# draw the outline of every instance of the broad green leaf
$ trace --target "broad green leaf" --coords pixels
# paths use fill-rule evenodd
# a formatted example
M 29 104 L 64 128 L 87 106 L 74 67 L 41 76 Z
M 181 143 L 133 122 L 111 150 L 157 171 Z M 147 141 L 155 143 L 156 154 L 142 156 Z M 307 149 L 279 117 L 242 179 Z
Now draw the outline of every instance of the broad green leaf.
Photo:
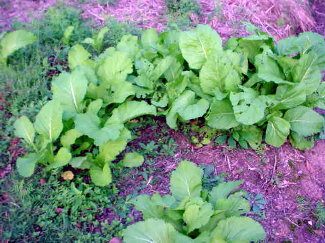
M 270 56 L 271 54 L 267 51 L 263 52 L 263 54 L 260 54 L 255 57 L 255 65 L 257 69 L 257 76 L 267 82 L 272 82 L 280 84 L 284 84 L 285 83 L 290 84 L 290 82 L 286 81 L 285 82 L 285 77 L 279 66 L 275 60 Z
M 200 205 L 196 204 L 193 204 L 186 206 L 183 216 L 184 222 L 186 223 L 187 229 L 187 233 L 189 233 L 196 229 L 198 229 L 208 223 L 209 219 L 213 215 L 214 211 L 211 204 L 206 202 L 204 202 Z
M 62 73 L 57 77 L 54 80 L 52 84 L 53 99 L 60 103 L 64 111 L 64 115 L 66 119 L 68 119 L 74 116 L 78 113 L 82 112 L 83 107 L 82 102 L 85 96 L 87 89 L 88 81 L 82 72 L 75 71 L 71 73 Z
M 178 113 L 181 117 L 182 119 L 187 120 L 195 119 L 196 118 L 201 117 L 205 114 L 209 107 L 209 103 L 208 101 L 204 99 L 200 99 L 197 103 L 190 105 L 179 111 Z
M 4 59 L 5 62 L 7 58 L 7 57 L 12 54 L 16 51 L 24 47 L 33 43 L 37 40 L 37 38 L 33 33 L 25 31 L 26 30 L 18 30 L 7 34 L 1 39 L 0 44 L 1 49 L 0 50 L 0 57 Z
M 262 96 L 258 96 L 257 92 L 255 90 L 247 88 L 244 88 L 244 92 L 237 93 L 233 93 L 233 91 L 230 95 L 230 99 L 233 106 L 234 113 L 237 121 L 245 125 L 251 125 L 258 122 L 264 118 L 265 114 L 266 105 L 264 100 Z
M 174 227 L 170 224 L 162 220 L 158 219 L 150 219 L 134 224 L 126 228 L 123 232 L 123 238 L 125 243 L 150 243 L 148 242 L 157 243 L 172 243 L 172 232 L 176 232 L 175 231 Z
M 179 116 L 185 120 L 194 119 L 200 117 L 202 117 L 206 112 L 208 108 L 208 102 L 204 99 L 202 99 L 198 101 L 195 100 L 195 94 L 194 92 L 189 90 L 185 90 L 172 104 L 166 116 L 166 120 L 169 127 L 176 129 L 177 127 L 177 122 L 178 116 Z M 192 112 L 191 114 L 187 114 L 187 112 Z
M 120 138 L 117 140 L 113 141 L 109 141 L 102 145 L 99 150 L 99 154 L 97 158 L 97 160 L 101 162 L 102 163 L 107 163 L 113 161 L 116 157 L 118 155 L 126 148 L 127 142 L 127 138 Z
M 203 174 L 202 170 L 195 165 L 194 163 L 187 161 L 182 161 L 178 166 L 176 170 L 172 173 L 170 181 L 170 187 L 172 194 L 176 199 L 180 201 L 184 199 L 186 197 L 199 197 L 202 189 L 202 182 L 201 182 Z
M 107 104 L 116 103 L 123 103 L 129 96 L 134 95 L 135 95 L 136 92 L 134 87 L 131 83 L 127 82 L 121 82 L 120 86 L 116 87 L 113 87 L 112 86 L 110 95 L 107 97 L 106 101 Z
M 31 153 L 19 158 L 18 158 L 16 163 L 17 165 L 17 169 L 20 175 L 25 177 L 29 177 L 30 176 L 34 173 L 35 167 L 37 163 L 40 159 L 40 155 L 35 153 Z
M 32 145 L 34 141 L 35 134 L 35 130 L 33 125 L 29 119 L 25 116 L 21 116 L 20 118 L 16 120 L 14 124 L 15 132 L 15 136 L 19 137 L 24 139 L 27 143 Z
M 232 181 L 223 183 L 219 183 L 217 186 L 213 187 L 213 188 L 209 194 L 209 202 L 214 205 L 216 204 L 217 199 L 226 199 L 231 192 L 239 187 L 243 182 L 243 181 L 239 180 L 241 181 Z
M 316 112 L 309 108 L 304 106 L 298 106 L 298 107 L 290 109 L 285 113 L 284 118 L 286 120 L 290 123 L 291 127 L 291 130 L 295 132 L 299 135 L 305 137 L 305 136 L 309 136 L 314 134 L 320 132 L 323 127 L 324 118 Z
M 294 147 L 299 149 L 300 150 L 306 150 L 312 148 L 314 145 L 314 140 L 311 136 L 311 138 L 308 138 L 301 136 L 294 132 L 291 132 L 290 137 L 289 135 L 291 145 Z
M 269 119 L 267 126 L 265 138 L 266 143 L 276 147 L 280 147 L 286 140 L 290 132 L 290 123 L 284 119 L 279 117 L 273 117 Z
M 279 103 L 275 105 L 275 108 L 280 110 L 293 108 L 299 105 L 300 105 L 306 101 L 306 96 L 305 85 L 301 83 L 293 86 L 279 85 L 276 90 L 275 99 L 279 101 Z
M 140 101 L 127 101 L 119 106 L 113 110 L 112 115 L 106 122 L 105 125 L 112 124 L 124 123 L 135 118 L 139 116 L 148 115 L 156 115 L 156 109 L 155 107 L 150 105 L 144 101 L 138 102 Z
M 67 148 L 62 147 L 57 153 L 54 158 L 54 162 L 49 165 L 46 169 L 48 170 L 65 166 L 65 165 L 69 164 L 70 160 L 71 160 L 72 156 L 70 152 Z
M 223 216 L 227 218 L 233 216 L 239 216 L 245 213 L 249 212 L 251 207 L 249 201 L 241 197 L 237 197 L 234 193 L 234 195 L 229 196 L 229 198 L 220 198 L 216 200 L 215 209 L 217 211 L 221 211 Z
M 213 239 L 216 238 L 222 239 L 228 243 L 250 243 L 248 242 L 263 240 L 266 236 L 265 232 L 262 226 L 257 222 L 250 218 L 246 217 L 230 217 L 219 222 L 216 228 L 212 231 L 211 235 Z M 223 242 L 221 241 L 211 241 L 214 242 Z
M 92 61 L 89 58 L 91 55 L 84 47 L 78 44 L 76 45 L 74 45 L 70 50 L 68 54 L 68 61 L 70 69 L 73 70 L 78 66 L 83 65 L 92 65 Z
M 246 141 L 247 141 L 252 148 L 255 149 L 261 144 L 262 140 L 262 130 L 259 128 L 255 126 L 244 126 L 239 132 L 240 136 Z
M 137 54 L 139 50 L 138 37 L 136 36 L 128 35 L 124 35 L 121 40 L 117 45 L 117 51 L 123 52 L 127 54 L 130 59 L 135 60 L 136 54 Z
M 123 160 L 121 162 L 122 165 L 126 167 L 138 167 L 142 165 L 144 161 L 144 157 L 140 154 L 136 152 L 129 152 L 131 153 L 126 153 Z
M 103 167 L 103 168 L 96 166 L 92 166 L 89 171 L 91 178 L 92 182 L 97 186 L 103 187 L 106 186 L 111 183 L 112 179 L 111 171 L 109 165 L 106 163 Z
M 200 25 L 195 29 L 190 31 L 182 32 L 180 35 L 179 44 L 182 54 L 185 59 L 189 64 L 190 68 L 195 69 L 200 69 L 205 62 L 212 53 L 222 50 L 222 41 L 220 37 L 210 26 L 206 25 Z
M 155 218 L 159 219 L 163 218 L 164 214 L 164 207 L 160 205 L 157 205 L 156 201 L 158 200 L 160 200 L 156 198 L 162 197 L 157 193 L 150 198 L 148 195 L 141 195 L 136 198 L 133 203 L 134 203 L 136 210 L 141 211 L 144 219 Z
M 218 100 L 213 101 L 212 105 L 211 106 L 210 111 L 206 120 L 207 120 L 208 127 L 209 126 L 216 129 L 229 129 L 238 126 L 239 124 L 235 117 L 233 109 L 231 104 L 229 100 L 225 99 L 220 101 Z
M 305 54 L 299 59 L 298 63 L 292 71 L 293 81 L 299 83 L 303 83 L 305 86 L 306 93 L 307 95 L 311 94 L 316 91 L 322 79 L 322 75 L 317 64 L 317 57 L 318 56 L 313 53 L 307 53 L 309 54 Z
M 144 31 L 143 32 L 141 36 L 141 43 L 143 47 L 148 48 L 156 48 L 158 44 L 159 38 L 158 34 L 156 29 L 148 29 Z
M 103 63 L 99 66 L 98 70 L 98 74 L 101 79 L 106 85 L 111 86 L 119 86 L 121 82 L 125 81 L 128 74 L 132 73 L 133 69 L 132 66 L 133 68 L 132 60 L 123 52 L 121 52 L 115 51 L 105 59 Z
M 101 121 L 99 117 L 95 114 L 91 112 L 89 112 L 82 114 L 78 114 L 75 118 L 75 129 L 79 131 L 81 133 L 85 135 L 95 140 L 94 141 L 95 145 L 100 146 L 104 144 L 106 142 L 110 140 L 114 140 L 118 138 L 120 135 L 121 130 L 124 128 L 123 124 L 118 123 L 114 124 L 108 124 L 103 127 L 101 127 Z
M 52 101 L 47 102 L 41 109 L 36 118 L 34 125 L 36 131 L 46 139 L 50 141 L 50 142 L 54 142 L 59 136 L 60 135 L 63 128 L 62 117 L 63 112 L 61 107 L 59 103 L 56 101 L 52 100 Z
M 61 136 L 60 141 L 63 147 L 68 148 L 70 148 L 71 145 L 75 143 L 76 139 L 82 136 L 82 133 L 75 129 L 71 129 L 67 131 L 66 131 L 62 137 Z
M 203 66 L 200 72 L 200 85 L 203 91 L 208 94 L 213 95 L 217 92 L 221 92 L 225 93 L 238 90 L 238 86 L 241 82 L 241 79 L 238 73 L 231 64 L 231 62 L 223 52 L 219 52 L 212 55 L 208 58 L 206 62 Z

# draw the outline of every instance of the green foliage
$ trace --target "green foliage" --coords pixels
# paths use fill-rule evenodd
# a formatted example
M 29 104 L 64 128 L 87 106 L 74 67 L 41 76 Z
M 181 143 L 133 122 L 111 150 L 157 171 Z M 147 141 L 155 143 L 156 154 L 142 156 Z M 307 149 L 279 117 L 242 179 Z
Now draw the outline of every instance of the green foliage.
M 24 138 L 36 155 L 19 161 L 21 175 L 28 175 L 34 170 L 35 164 L 41 163 L 48 168 L 53 168 L 67 164 L 90 170 L 90 175 L 95 184 L 103 186 L 111 183 L 111 174 L 110 165 L 125 148 L 131 137 L 130 131 L 124 125 L 129 121 L 143 115 L 166 115 L 167 125 L 176 130 L 178 121 L 184 122 L 205 116 L 208 125 L 213 128 L 228 130 L 231 134 L 228 140 L 229 146 L 235 147 L 237 142 L 243 147 L 258 148 L 265 135 L 265 141 L 274 146 L 281 146 L 289 136 L 294 146 L 304 149 L 310 147 L 308 137 L 320 132 L 323 126 L 323 117 L 311 109 L 315 106 L 306 100 L 309 95 L 322 96 L 321 78 L 319 66 L 316 62 L 319 58 L 316 52 L 305 52 L 293 57 L 282 56 L 276 49 L 272 38 L 255 27 L 249 26 L 255 34 L 247 37 L 232 39 L 233 44 L 223 48 L 220 36 L 208 26 L 200 25 L 196 29 L 184 32 L 172 31 L 159 34 L 154 30 L 145 30 L 140 39 L 130 35 L 124 36 L 115 48 L 109 48 L 95 58 L 79 44 L 72 47 L 68 55 L 69 65 L 73 71 L 61 73 L 52 83 L 53 98 L 44 106 L 36 117 L 34 125 L 36 133 L 33 143 L 19 125 L 27 122 L 26 117 L 20 118 L 17 135 Z M 71 161 L 60 161 L 56 159 L 61 147 L 65 147 L 71 155 Z M 34 129 L 28 121 L 28 135 Z M 73 139 L 66 141 L 69 133 L 74 133 Z M 101 44 L 107 29 L 104 31 L 99 38 Z M 296 96 L 296 92 L 304 94 Z M 79 162 L 74 162 L 77 157 Z
M 165 0 L 167 9 L 169 13 L 174 13 L 172 14 L 178 13 L 182 15 L 186 15 L 190 13 L 199 13 L 200 9 L 200 6 L 196 0 Z
M 8 56 L 14 53 L 14 52 L 35 42 L 37 37 L 31 33 L 24 30 L 18 30 L 7 34 L 3 37 L 2 38 L 0 42 L 0 63 L 6 64 Z
M 243 181 L 236 181 L 220 183 L 209 191 L 202 188 L 203 171 L 194 164 L 188 161 L 182 161 L 177 168 L 172 174 L 170 182 L 171 195 L 166 195 L 162 196 L 157 193 L 150 197 L 146 195 L 139 195 L 134 202 L 136 209 L 142 212 L 144 221 L 128 226 L 123 232 L 124 242 L 168 242 L 172 243 L 191 242 L 249 242 L 263 240 L 265 237 L 265 232 L 260 224 L 248 217 L 240 216 L 244 213 L 250 211 L 250 205 L 248 201 L 243 198 L 243 192 L 239 191 L 233 192 Z

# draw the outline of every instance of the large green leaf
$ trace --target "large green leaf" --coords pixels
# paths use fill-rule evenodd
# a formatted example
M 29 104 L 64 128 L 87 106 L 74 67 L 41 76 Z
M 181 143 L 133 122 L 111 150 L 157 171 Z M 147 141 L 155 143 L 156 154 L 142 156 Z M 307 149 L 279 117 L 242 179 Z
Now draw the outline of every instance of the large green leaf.
M 124 123 L 135 118 L 139 116 L 148 115 L 156 115 L 156 109 L 155 107 L 150 105 L 144 101 L 138 102 L 140 101 L 129 101 L 122 104 L 118 107 L 113 110 L 112 115 L 107 121 L 105 125 L 105 126 L 109 124 Z
M 266 236 L 265 232 L 260 224 L 252 219 L 247 217 L 230 217 L 219 222 L 216 228 L 212 231 L 211 235 L 213 239 L 217 239 L 226 241 L 228 243 L 250 243 L 248 242 L 263 240 Z M 224 242 L 222 241 L 212 241 L 213 242 Z
M 263 134 L 261 129 L 255 126 L 243 126 L 241 130 L 239 131 L 240 137 L 249 143 L 249 144 L 253 149 L 257 149 L 257 147 L 261 144 L 262 140 L 262 136 Z
M 229 129 L 235 127 L 239 125 L 239 122 L 236 120 L 232 106 L 229 100 L 225 99 L 220 101 L 218 100 L 213 101 L 212 105 L 211 106 L 210 111 L 207 118 L 207 124 L 211 127 L 217 129 Z
M 258 122 L 264 118 L 265 114 L 266 105 L 264 100 L 262 96 L 258 96 L 258 94 L 255 90 L 247 88 L 244 88 L 244 92 L 237 93 L 233 93 L 233 91 L 230 95 L 230 99 L 233 106 L 234 113 L 237 121 L 245 125 L 251 125 Z
M 126 129 L 124 128 L 121 132 L 120 137 L 116 140 L 108 141 L 99 148 L 99 154 L 97 157 L 97 161 L 103 164 L 106 163 L 113 161 L 116 157 L 118 155 L 126 148 L 127 142 L 131 137 L 131 136 L 130 132 Z
M 54 158 L 54 162 L 49 165 L 46 169 L 48 170 L 65 166 L 65 165 L 69 164 L 69 163 L 72 158 L 72 156 L 70 152 L 67 148 L 61 147 L 57 153 Z
M 183 216 L 184 222 L 186 223 L 187 229 L 187 233 L 189 233 L 196 229 L 198 229 L 208 223 L 209 219 L 213 215 L 214 211 L 211 204 L 207 202 L 203 202 L 201 203 L 188 203 L 186 206 Z
M 75 143 L 76 139 L 82 136 L 83 134 L 77 130 L 75 129 L 71 129 L 67 131 L 66 131 L 62 137 L 61 135 L 60 141 L 63 147 L 68 148 Z
M 37 163 L 40 159 L 40 155 L 35 153 L 31 153 L 19 158 L 18 158 L 16 163 L 18 172 L 21 176 L 28 177 L 32 175 L 34 173 L 35 167 Z
M 170 224 L 162 220 L 158 219 L 149 219 L 142 222 L 139 222 L 128 227 L 123 232 L 123 238 L 125 243 L 150 243 L 148 242 L 157 243 L 171 243 L 173 242 L 171 233 L 175 231 L 174 227 Z
M 59 102 L 64 110 L 65 118 L 68 119 L 76 114 L 81 112 L 83 107 L 82 102 L 85 96 L 87 89 L 88 81 L 83 72 L 75 71 L 71 73 L 62 73 L 57 77 L 56 77 L 52 83 L 53 99 Z
M 291 132 L 290 137 L 290 142 L 292 146 L 299 149 L 300 150 L 306 150 L 312 148 L 314 145 L 314 141 L 313 137 L 309 138 L 298 135 L 296 132 Z
M 242 184 L 244 182 L 240 180 L 241 181 L 232 181 L 223 183 L 219 183 L 218 185 L 213 188 L 209 194 L 209 202 L 214 205 L 216 204 L 217 199 L 226 199 L 230 193 L 234 190 L 238 188 L 238 186 Z
M 88 136 L 94 140 L 95 145 L 100 146 L 102 145 L 109 140 L 113 140 L 117 139 L 120 135 L 121 130 L 124 128 L 123 124 L 118 123 L 114 124 L 108 124 L 103 127 L 101 127 L 101 121 L 99 117 L 95 114 L 91 112 L 89 112 L 82 114 L 78 114 L 75 118 L 75 129 L 77 130 L 81 133 Z
M 52 100 L 52 101 L 47 102 L 41 109 L 36 118 L 34 125 L 36 131 L 46 139 L 50 141 L 50 142 L 54 142 L 59 136 L 60 135 L 63 128 L 62 117 L 63 112 L 61 107 L 59 103 L 56 101 Z
M 203 174 L 202 170 L 196 166 L 196 165 L 191 162 L 187 161 L 182 161 L 178 166 L 178 168 L 172 173 L 170 181 L 170 187 L 172 194 L 176 199 L 180 201 L 184 199 L 186 197 L 199 197 L 201 192 L 202 186 L 202 182 L 201 182 Z
M 182 54 L 185 59 L 189 64 L 190 68 L 195 69 L 200 69 L 205 62 L 211 54 L 222 49 L 222 41 L 220 37 L 210 26 L 206 25 L 198 25 L 198 27 L 194 30 L 183 32 L 180 35 L 179 43 Z
M 200 85 L 203 91 L 208 94 L 213 95 L 217 92 L 227 92 L 234 91 L 238 90 L 238 86 L 241 82 L 241 79 L 238 73 L 231 64 L 231 62 L 223 52 L 218 52 L 208 58 L 206 63 L 203 66 L 200 72 Z
M 128 74 L 132 73 L 133 70 L 132 65 L 133 67 L 132 62 L 130 58 L 123 52 L 114 51 L 113 54 L 109 55 L 99 67 L 98 70 L 98 75 L 107 86 L 117 86 L 121 85 L 121 82 L 125 81 Z
M 111 171 L 109 165 L 106 163 L 103 167 L 93 166 L 90 169 L 90 174 L 92 182 L 97 186 L 101 186 L 102 187 L 107 185 L 111 183 L 112 179 Z
M 316 91 L 322 79 L 322 75 L 319 69 L 317 62 L 317 55 L 313 53 L 307 53 L 309 54 L 304 54 L 299 60 L 297 65 L 296 65 L 292 71 L 293 81 L 305 84 L 305 88 L 306 92 L 307 95 L 311 94 Z
M 16 51 L 30 44 L 34 43 L 37 39 L 37 37 L 33 34 L 24 30 L 19 30 L 6 34 L 4 38 L 0 41 L 0 48 L 1 46 L 0 53 L 0 58 L 3 58 L 5 62 L 7 58 L 7 57 Z
M 280 102 L 275 106 L 276 109 L 280 109 L 280 110 L 293 108 L 299 105 L 300 105 L 306 101 L 306 96 L 305 85 L 302 83 L 292 86 L 282 85 L 278 86 L 276 91 L 275 98 L 275 99 Z
M 284 119 L 290 122 L 291 128 L 291 130 L 297 133 L 298 135 L 303 136 L 309 136 L 314 134 L 320 132 L 323 126 L 324 118 L 316 112 L 309 108 L 304 106 L 298 106 L 287 111 L 284 116 Z
M 268 122 L 266 132 L 265 139 L 266 143 L 276 147 L 280 147 L 286 140 L 290 132 L 290 123 L 286 120 L 282 118 L 278 117 L 271 117 Z
M 196 119 L 194 118 L 202 117 L 206 112 L 208 108 L 209 104 L 205 99 L 202 99 L 198 101 L 196 101 L 194 92 L 189 90 L 185 90 L 172 104 L 170 109 L 166 116 L 166 119 L 167 123 L 171 128 L 176 129 L 177 127 L 177 122 L 178 116 L 179 116 L 185 120 Z
M 245 199 L 240 196 L 233 194 L 234 195 L 231 195 L 227 198 L 220 198 L 216 200 L 215 209 L 217 211 L 222 214 L 218 217 L 222 216 L 227 218 L 233 216 L 239 216 L 245 213 L 249 212 L 251 207 L 249 201 Z M 239 195 L 242 195 L 240 194 L 242 193 L 238 192 Z
M 139 50 L 138 37 L 136 36 L 128 35 L 124 35 L 121 40 L 117 45 L 117 49 L 118 51 L 126 53 L 132 60 L 134 60 Z
M 92 65 L 92 61 L 89 58 L 91 55 L 84 47 L 78 44 L 77 44 L 70 49 L 68 56 L 68 61 L 70 69 L 73 70 L 78 66 L 81 65 Z
M 15 136 L 19 137 L 24 139 L 27 143 L 32 145 L 34 141 L 35 134 L 35 130 L 33 125 L 29 119 L 25 116 L 21 116 L 20 118 L 16 120 L 14 124 L 15 132 Z

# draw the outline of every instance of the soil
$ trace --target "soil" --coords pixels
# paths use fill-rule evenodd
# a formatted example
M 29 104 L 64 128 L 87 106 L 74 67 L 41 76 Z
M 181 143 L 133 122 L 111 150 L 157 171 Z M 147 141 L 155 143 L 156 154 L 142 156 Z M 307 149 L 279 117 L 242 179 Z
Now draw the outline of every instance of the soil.
M 155 169 L 146 180 L 140 173 L 145 167 L 135 170 L 133 174 L 125 178 L 122 183 L 116 186 L 120 189 L 120 196 L 125 196 L 131 193 L 140 186 L 144 186 L 141 192 L 151 194 L 158 192 L 162 194 L 169 193 L 169 174 L 177 167 L 177 163 L 184 159 L 192 161 L 198 164 L 202 163 L 214 165 L 215 174 L 227 173 L 227 180 L 244 180 L 243 189 L 256 194 L 262 194 L 267 202 L 264 218 L 258 218 L 267 232 L 267 242 L 276 242 L 319 243 L 324 242 L 325 232 L 324 226 L 320 229 L 315 228 L 316 220 L 311 210 L 317 201 L 325 202 L 325 140 L 316 141 L 315 147 L 305 152 L 296 150 L 287 143 L 280 148 L 267 146 L 261 151 L 236 149 L 230 150 L 225 146 L 219 146 L 207 145 L 201 148 L 197 148 L 189 142 L 187 137 L 179 131 L 168 130 L 168 134 L 177 142 L 177 149 L 174 156 L 161 156 L 155 159 L 154 165 Z M 162 30 L 166 25 L 164 1 L 160 0 L 149 1 L 139 0 L 136 5 L 131 1 L 120 0 L 114 5 L 108 5 L 102 6 L 94 2 L 80 6 L 83 10 L 83 16 L 93 18 L 101 23 L 107 15 L 114 16 L 123 21 L 131 22 L 136 19 L 139 26 L 145 28 L 155 27 Z M 325 0 L 315 0 L 310 2 L 314 26 L 311 20 L 309 25 L 292 28 L 289 16 L 279 16 L 288 22 L 283 26 L 274 23 L 275 20 L 259 18 L 258 11 L 254 16 L 251 12 L 246 14 L 262 29 L 280 38 L 294 33 L 298 30 L 315 30 L 325 36 Z M 31 17 L 39 17 L 50 6 L 54 4 L 57 0 L 13 0 L 9 1 L 0 0 L 0 30 L 8 29 L 11 23 L 15 18 L 21 21 L 29 21 Z M 192 22 L 209 23 L 225 38 L 233 34 L 239 34 L 243 32 L 237 22 L 228 23 L 227 19 L 217 18 L 209 19 L 201 16 L 191 15 Z M 156 139 L 157 130 L 148 127 L 143 131 L 138 139 L 129 144 L 136 147 L 139 142 L 147 143 Z M 8 150 L 11 155 L 12 162 L 24 151 L 18 146 L 19 140 L 13 139 Z M 228 1 L 229 5 L 226 5 L 228 18 L 236 15 L 241 16 L 238 10 L 231 12 L 231 2 L 234 6 L 238 1 Z M 206 16 L 211 12 L 211 1 L 200 1 Z M 106 210 L 100 220 L 110 221 L 116 217 L 112 212 Z M 276 14 L 273 0 L 268 0 L 270 15 Z M 1 178 L 11 170 L 10 163 L 8 168 L 0 172 Z M 297 202 L 298 198 L 306 198 L 304 205 Z M 133 210 L 132 215 L 139 219 L 141 215 Z M 243 1 L 248 8 L 254 1 Z M 166 127 L 165 123 L 160 121 L 159 128 Z M 260 6 L 259 11 L 263 10 L 263 6 Z M 305 19 L 303 14 L 300 22 Z M 135 11 L 129 11 L 132 7 Z

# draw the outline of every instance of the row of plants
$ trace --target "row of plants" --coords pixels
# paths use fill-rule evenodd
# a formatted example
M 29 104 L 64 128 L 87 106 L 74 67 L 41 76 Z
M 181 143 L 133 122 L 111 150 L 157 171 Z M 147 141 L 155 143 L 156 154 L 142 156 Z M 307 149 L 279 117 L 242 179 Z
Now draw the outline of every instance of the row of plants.
M 41 164 L 49 170 L 70 164 L 73 168 L 88 169 L 93 182 L 100 187 L 111 183 L 111 167 L 133 167 L 142 165 L 143 157 L 135 152 L 125 154 L 119 163 L 112 163 L 126 147 L 131 138 L 131 133 L 125 125 L 134 118 L 145 115 L 164 116 L 170 128 L 177 129 L 178 121 L 184 122 L 202 117 L 211 128 L 229 131 L 234 139 L 242 144 L 246 143 L 255 149 L 263 140 L 273 146 L 280 146 L 289 138 L 292 145 L 300 149 L 306 149 L 313 146 L 313 135 L 321 131 L 324 123 L 324 118 L 311 108 L 317 107 L 324 108 L 324 85 L 321 70 L 325 69 L 324 56 L 325 50 L 324 39 L 318 34 L 309 32 L 282 40 L 276 46 L 273 38 L 251 25 L 247 24 L 248 31 L 254 32 L 251 36 L 229 39 L 223 48 L 221 39 L 217 33 L 208 26 L 202 25 L 191 31 L 169 31 L 159 34 L 153 29 L 144 31 L 140 39 L 136 36 L 127 35 L 114 47 L 109 48 L 99 55 L 92 58 L 90 53 L 79 43 L 69 50 L 68 59 L 70 72 L 63 72 L 52 81 L 52 100 L 46 103 L 32 123 L 25 115 L 15 122 L 16 136 L 23 138 L 32 152 L 18 159 L 17 164 L 19 173 L 24 176 L 32 175 L 37 164 Z M 3 40 L 10 38 L 9 33 Z

